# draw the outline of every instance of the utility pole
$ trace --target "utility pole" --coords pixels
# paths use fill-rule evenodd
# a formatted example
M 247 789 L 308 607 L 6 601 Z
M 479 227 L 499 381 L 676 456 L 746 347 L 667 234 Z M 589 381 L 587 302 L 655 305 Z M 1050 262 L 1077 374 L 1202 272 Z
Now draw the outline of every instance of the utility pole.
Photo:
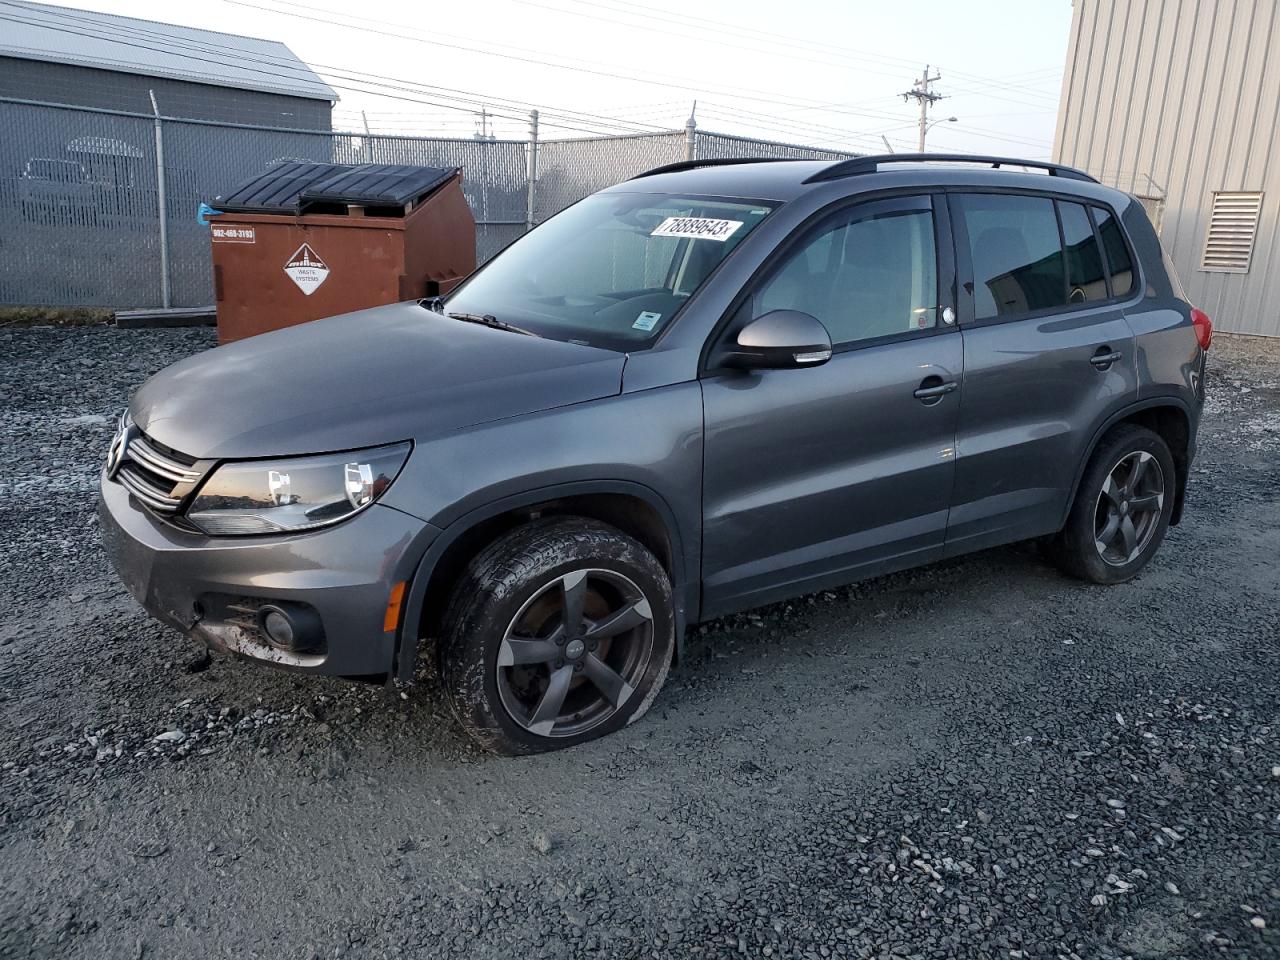
M 169 266 L 166 167 L 164 153 L 163 123 L 154 90 L 148 90 L 154 117 L 154 147 L 159 237 L 159 266 L 161 277 L 161 286 L 162 306 L 166 309 L 171 308 L 171 282 Z
M 538 128 L 539 112 L 535 109 L 530 112 L 529 140 L 527 158 L 527 199 L 525 228 L 527 232 L 534 228 L 536 213 L 536 191 L 538 176 L 538 163 L 539 135 Z
M 926 65 L 920 78 L 914 81 L 912 90 L 902 94 L 904 102 L 914 98 L 918 103 L 920 112 L 919 123 L 919 152 L 923 153 L 925 149 L 925 142 L 928 125 L 928 112 L 930 105 L 944 98 L 941 94 L 934 92 L 931 88 L 931 84 L 940 79 L 940 75 L 930 76 L 930 67 Z
M 487 106 L 483 105 L 478 115 L 478 131 L 473 135 L 473 139 L 480 141 L 491 141 L 496 140 L 496 134 L 491 134 L 489 124 L 489 115 L 487 111 Z
M 685 161 L 692 161 L 696 159 L 696 111 L 697 101 L 695 100 L 692 107 L 690 116 L 686 122 L 685 129 Z

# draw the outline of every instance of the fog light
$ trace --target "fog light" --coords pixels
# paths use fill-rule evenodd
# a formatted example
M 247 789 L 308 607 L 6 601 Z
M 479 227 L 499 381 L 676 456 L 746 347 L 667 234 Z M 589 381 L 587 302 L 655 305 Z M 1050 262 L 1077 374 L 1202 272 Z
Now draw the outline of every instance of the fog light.
M 293 628 L 287 614 L 277 608 L 265 607 L 261 615 L 261 625 L 269 641 L 275 646 L 289 650 L 293 650 L 295 641 Z
M 278 604 L 266 604 L 259 608 L 257 615 L 258 625 L 270 645 L 285 652 L 304 653 L 318 650 L 323 644 L 323 629 L 318 615 L 315 610 L 307 605 L 283 602 Z

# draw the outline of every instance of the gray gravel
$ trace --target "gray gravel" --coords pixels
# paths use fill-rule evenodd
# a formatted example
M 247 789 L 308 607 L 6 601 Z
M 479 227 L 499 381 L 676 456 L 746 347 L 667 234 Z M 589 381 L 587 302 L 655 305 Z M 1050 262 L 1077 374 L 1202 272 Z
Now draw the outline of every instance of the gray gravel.
M 518 957 L 1280 957 L 1280 348 L 1222 339 L 1213 356 L 1210 405 L 1187 518 L 1138 582 L 1106 590 L 1063 580 L 1028 547 L 1012 547 L 783 604 L 702 627 L 650 716 L 613 738 L 573 751 L 513 762 L 479 755 L 439 706 L 429 675 L 405 692 L 301 678 L 218 657 L 204 670 L 185 641 L 149 620 L 116 585 L 97 546 L 93 502 L 96 465 L 131 387 L 167 363 L 213 343 L 209 331 L 0 330 L 0 823 L 0 957 Z

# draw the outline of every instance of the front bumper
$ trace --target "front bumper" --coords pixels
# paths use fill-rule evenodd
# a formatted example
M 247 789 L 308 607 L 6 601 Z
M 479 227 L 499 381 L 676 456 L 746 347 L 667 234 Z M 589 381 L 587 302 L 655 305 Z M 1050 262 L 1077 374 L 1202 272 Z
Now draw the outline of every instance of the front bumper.
M 277 537 L 210 538 L 178 529 L 143 509 L 120 484 L 101 477 L 99 507 L 102 538 L 108 557 L 130 593 L 154 616 L 193 639 L 213 647 L 283 667 L 320 674 L 363 676 L 391 673 L 401 626 L 384 631 L 389 599 L 395 584 L 411 580 L 424 553 L 439 532 L 434 526 L 398 510 L 377 504 L 330 528 Z M 317 613 L 323 628 L 324 644 L 319 650 L 304 653 L 287 652 L 270 645 L 254 621 L 253 609 L 268 602 L 308 605 Z M 410 641 L 416 641 L 414 626 L 408 626 Z

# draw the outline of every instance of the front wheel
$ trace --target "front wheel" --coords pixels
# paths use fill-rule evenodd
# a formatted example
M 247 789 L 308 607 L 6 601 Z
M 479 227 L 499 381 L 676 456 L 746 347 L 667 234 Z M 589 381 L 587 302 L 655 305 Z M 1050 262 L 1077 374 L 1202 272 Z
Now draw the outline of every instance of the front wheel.
M 503 754 L 528 754 L 571 746 L 609 734 L 644 715 L 668 675 L 675 644 L 671 583 L 657 559 L 638 542 L 606 524 L 579 518 L 558 518 L 530 523 L 503 536 L 476 555 L 456 584 L 446 613 L 440 651 L 440 673 L 446 695 L 463 727 L 486 748 Z
M 1116 584 L 1133 578 L 1149 561 L 1164 539 L 1174 505 L 1177 480 L 1172 456 L 1164 439 L 1149 429 L 1130 424 L 1118 427 L 1102 439 L 1086 470 L 1064 529 L 1048 548 L 1060 568 L 1075 577 L 1101 584 Z

